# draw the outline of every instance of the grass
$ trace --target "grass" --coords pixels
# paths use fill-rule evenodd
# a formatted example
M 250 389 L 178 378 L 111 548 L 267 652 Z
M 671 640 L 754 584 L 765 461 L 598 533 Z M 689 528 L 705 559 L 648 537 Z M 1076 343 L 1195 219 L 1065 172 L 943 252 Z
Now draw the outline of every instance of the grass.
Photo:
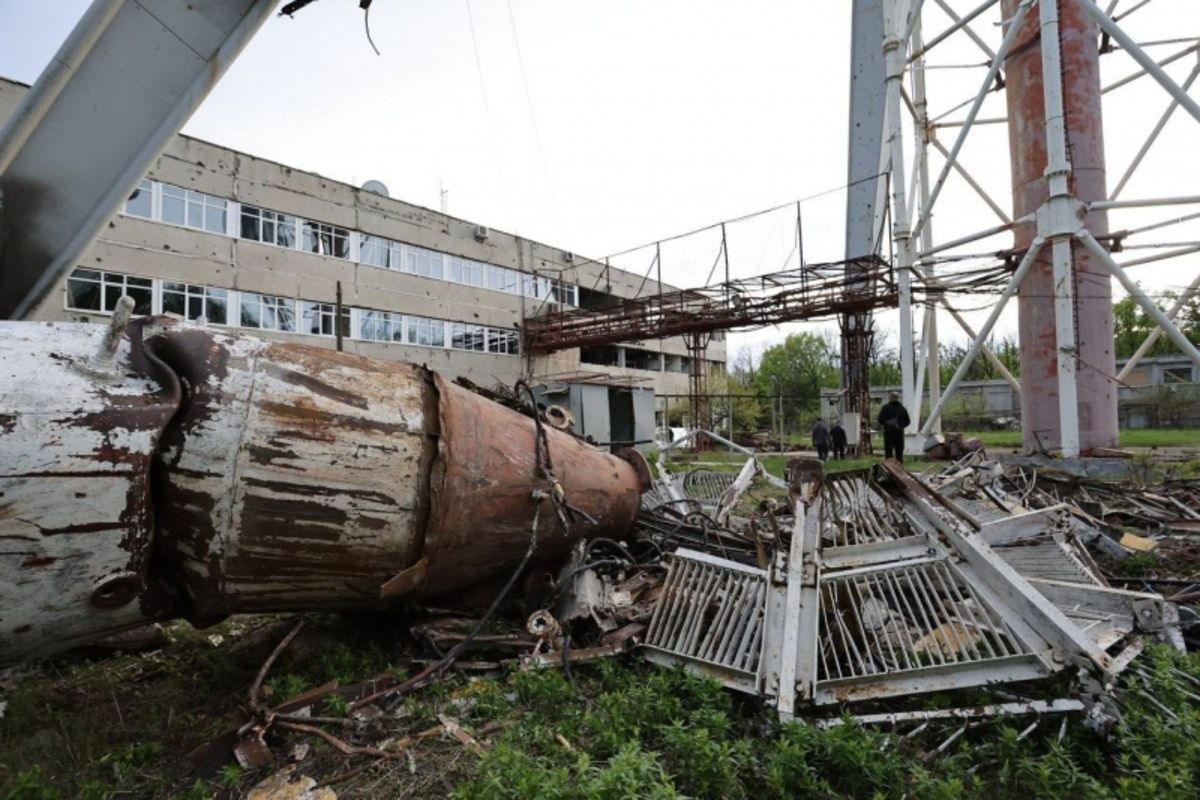
M 455 678 L 411 697 L 355 735 L 376 743 L 434 725 L 440 712 L 452 715 L 470 731 L 498 721 L 503 726 L 480 758 L 449 737 L 424 741 L 410 759 L 383 763 L 334 786 L 340 798 L 408 797 L 593 799 L 616 798 L 993 798 L 1192 798 L 1200 781 L 1200 712 L 1173 669 L 1200 680 L 1200 658 L 1152 646 L 1140 662 L 1151 672 L 1154 702 L 1133 691 L 1121 694 L 1125 719 L 1115 740 L 1106 742 L 1075 721 L 1060 744 L 1057 723 L 1045 722 L 1032 736 L 1019 737 L 1028 719 L 980 725 L 932 760 L 921 755 L 953 729 L 906 742 L 889 733 L 850 724 L 824 731 L 810 725 L 781 723 L 755 700 L 677 670 L 658 669 L 634 657 L 575 667 L 575 685 L 559 671 L 510 672 L 482 679 Z M 306 741 L 312 748 L 299 770 L 320 782 L 341 775 L 349 763 L 319 740 L 268 733 L 277 764 L 253 771 L 230 766 L 201 781 L 180 766 L 187 751 L 234 724 L 258 662 L 288 626 L 269 619 L 225 623 L 223 645 L 213 647 L 205 635 L 173 628 L 176 644 L 153 655 L 118 655 L 104 660 L 63 659 L 0 689 L 9 706 L 0 727 L 0 799 L 236 798 L 282 765 L 292 744 Z M 298 638 L 271 681 L 276 692 L 336 679 L 353 680 L 386 665 L 388 634 L 335 620 L 310 624 L 316 634 Z M 343 711 L 330 703 L 318 713 Z
M 1200 428 L 1159 428 L 1155 429 L 1121 429 L 1119 443 L 1122 448 L 1192 447 L 1200 447 Z M 1002 431 L 976 431 L 964 432 L 965 438 L 978 438 L 987 447 L 1019 449 L 1022 445 L 1022 431 L 1000 430 Z

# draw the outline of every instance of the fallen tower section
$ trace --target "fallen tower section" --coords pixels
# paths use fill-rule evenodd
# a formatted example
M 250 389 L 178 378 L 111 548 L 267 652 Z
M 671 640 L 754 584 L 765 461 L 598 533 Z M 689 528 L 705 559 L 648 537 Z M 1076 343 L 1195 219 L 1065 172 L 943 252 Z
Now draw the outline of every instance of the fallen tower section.
M 505 578 L 528 548 L 537 524 L 537 559 L 555 559 L 582 537 L 625 537 L 634 524 L 646 470 L 635 453 L 624 460 L 463 388 L 420 366 L 378 361 L 318 348 L 284 344 L 161 318 L 130 321 L 124 306 L 110 327 L 65 323 L 0 323 L 0 579 L 0 663 L 45 656 L 148 622 L 182 616 L 203 627 L 230 614 L 313 609 L 353 610 L 396 607 L 402 599 L 489 591 L 489 581 Z

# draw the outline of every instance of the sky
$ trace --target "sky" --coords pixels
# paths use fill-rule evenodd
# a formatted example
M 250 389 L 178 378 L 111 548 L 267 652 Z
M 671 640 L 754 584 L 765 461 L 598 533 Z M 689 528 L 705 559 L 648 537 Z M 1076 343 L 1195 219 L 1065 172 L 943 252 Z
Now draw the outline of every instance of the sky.
M 368 18 L 377 56 L 365 36 L 363 15 L 353 0 L 319 0 L 290 18 L 269 19 L 182 131 L 190 135 L 354 184 L 382 179 L 393 197 L 437 209 L 445 196 L 448 213 L 597 259 L 772 206 L 786 207 L 727 227 L 731 277 L 748 277 L 795 265 L 796 200 L 801 199 L 806 262 L 842 258 L 845 197 L 850 38 L 849 0 L 712 2 L 701 0 L 375 0 Z M 0 75 L 33 83 L 88 4 L 83 0 L 0 0 Z M 1126 189 L 1124 198 L 1195 194 L 1200 178 L 1200 126 L 1184 113 L 1176 113 Z M 1127 166 L 1168 101 L 1162 91 L 1145 78 L 1105 96 L 1105 127 L 1111 185 Z M 930 52 L 929 91 L 931 113 L 939 115 L 973 95 L 985 75 L 985 55 L 960 34 Z M 1006 125 L 977 126 L 965 141 L 961 160 L 1003 209 L 1011 207 Z M 1200 37 L 1200 4 L 1193 0 L 1154 0 L 1127 21 L 1138 42 Z M 952 174 L 937 204 L 933 224 L 938 241 L 991 227 L 998 221 L 965 183 Z M 713 229 L 663 246 L 663 279 L 679 286 L 704 286 L 718 257 L 719 233 Z M 1141 268 L 1134 276 L 1154 291 L 1187 285 L 1195 274 L 1194 257 Z M 730 355 L 744 346 L 756 352 L 794 330 L 832 330 L 825 322 L 778 326 L 730 335 Z M 1156 221 L 1186 213 L 1188 208 L 1114 212 L 1111 228 Z M 1128 57 L 1118 52 L 1101 60 L 1103 84 L 1135 70 Z M 1195 223 L 1162 230 L 1144 240 L 1153 243 L 1200 240 Z M 652 245 L 614 258 L 616 266 L 644 273 L 653 258 Z M 991 9 L 973 27 L 994 48 L 999 42 L 999 11 Z M 958 303 L 978 327 L 994 299 L 975 296 Z M 981 119 L 1004 116 L 1003 93 L 993 93 L 982 108 Z M 939 317 L 942 342 L 966 339 L 945 314 Z M 1166 68 L 1181 82 L 1197 62 L 1194 54 Z M 927 31 L 941 30 L 950 20 L 929 3 Z M 895 337 L 897 315 L 886 311 L 877 320 L 883 335 Z M 1001 336 L 1015 333 L 1017 318 L 1010 308 L 996 329 Z M 979 244 L 979 251 L 1001 249 L 1010 242 L 1001 236 Z M 1187 42 L 1154 46 L 1156 58 L 1187 46 Z M 943 128 L 938 137 L 949 148 L 960 129 Z M 974 0 L 950 0 L 961 12 L 975 6 Z M 906 152 L 913 152 L 911 128 L 906 119 Z M 934 177 L 942 168 L 941 156 L 930 159 Z

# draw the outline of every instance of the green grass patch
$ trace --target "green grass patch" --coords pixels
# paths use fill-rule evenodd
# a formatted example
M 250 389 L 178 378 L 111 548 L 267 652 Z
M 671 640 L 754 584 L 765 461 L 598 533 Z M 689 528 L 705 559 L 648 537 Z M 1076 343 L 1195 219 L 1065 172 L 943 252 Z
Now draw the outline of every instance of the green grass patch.
M 451 738 L 426 740 L 413 751 L 413 762 L 391 762 L 335 787 L 339 798 L 415 797 L 604 799 L 609 798 L 965 798 L 1193 798 L 1200 779 L 1200 713 L 1176 670 L 1200 680 L 1200 659 L 1154 646 L 1138 661 L 1151 676 L 1152 701 L 1138 691 L 1121 690 L 1124 721 L 1114 740 L 1104 741 L 1075 720 L 1060 744 L 1057 722 L 1046 722 L 1032 735 L 1020 738 L 1028 719 L 986 724 L 974 729 L 933 760 L 922 753 L 950 732 L 906 742 L 888 731 L 848 725 L 824 731 L 801 723 L 783 725 L 760 702 L 681 671 L 657 668 L 635 657 L 576 666 L 575 685 L 557 668 L 469 680 L 460 676 L 404 699 L 402 706 L 353 735 L 371 744 L 425 729 L 446 712 L 474 732 L 495 721 L 503 725 L 480 758 Z M 8 705 L 0 727 L 0 800 L 154 798 L 237 798 L 285 762 L 290 745 L 303 740 L 313 748 L 300 770 L 320 782 L 346 771 L 348 761 L 319 740 L 272 731 L 267 738 L 279 762 L 256 771 L 229 767 L 202 781 L 186 773 L 184 755 L 242 718 L 237 711 L 260 662 L 291 625 L 236 620 L 202 634 L 174 625 L 176 644 L 153 655 L 120 655 L 98 661 L 64 658 L 24 679 L 10 679 L 0 690 Z M 386 638 L 334 617 L 324 625 L 315 620 L 280 659 L 281 691 L 335 679 L 352 680 L 379 668 Z M 326 703 L 318 712 L 342 713 L 342 704 Z M 951 698 L 931 696 L 927 704 L 944 706 Z M 223 634 L 225 643 L 215 647 L 206 637 Z M 251 631 L 235 637 L 237 625 Z
M 492 798 L 551 798 L 555 800 L 638 797 L 667 798 L 971 798 L 1192 798 L 1200 781 L 1200 713 L 1187 695 L 1188 687 L 1172 670 L 1200 677 L 1200 659 L 1154 646 L 1145 657 L 1154 675 L 1154 696 L 1178 721 L 1136 692 L 1122 694 L 1125 719 L 1115 740 L 1105 741 L 1075 722 L 1060 743 L 1057 724 L 1046 723 L 1030 737 L 1019 734 L 1029 720 L 998 721 L 972 732 L 936 758 L 924 758 L 922 742 L 905 742 L 888 732 L 849 724 L 827 730 L 799 723 L 780 725 L 760 706 L 688 674 L 632 663 L 606 662 L 577 672 L 583 695 L 579 697 L 559 671 L 511 675 L 522 710 L 519 725 L 507 730 L 481 761 L 476 774 L 454 789 L 457 800 Z
M 1119 443 L 1122 448 L 1191 447 L 1200 446 L 1200 428 L 1173 428 L 1169 429 L 1121 429 Z M 977 438 L 987 447 L 1020 449 L 1022 445 L 1022 431 L 1003 430 L 997 431 L 969 431 L 962 434 L 967 438 Z

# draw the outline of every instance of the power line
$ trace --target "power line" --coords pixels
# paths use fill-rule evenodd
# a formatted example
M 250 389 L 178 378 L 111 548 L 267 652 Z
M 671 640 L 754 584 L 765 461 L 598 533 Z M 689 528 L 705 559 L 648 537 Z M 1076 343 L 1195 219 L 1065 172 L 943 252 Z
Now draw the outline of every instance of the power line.
M 488 97 L 471 5 L 471 0 L 465 0 L 468 19 L 479 83 L 489 131 L 491 146 L 493 153 L 493 160 L 505 205 L 510 209 L 514 208 L 509 195 L 500 157 L 498 147 L 495 127 Z M 514 216 L 514 228 L 516 221 Z
M 513 10 L 511 0 L 506 0 L 508 14 L 528 111 L 533 129 L 535 141 L 543 173 L 551 200 L 554 214 L 559 226 L 566 234 L 570 233 L 565 225 L 561 214 L 559 201 L 550 174 L 539 127 L 533 105 Z

